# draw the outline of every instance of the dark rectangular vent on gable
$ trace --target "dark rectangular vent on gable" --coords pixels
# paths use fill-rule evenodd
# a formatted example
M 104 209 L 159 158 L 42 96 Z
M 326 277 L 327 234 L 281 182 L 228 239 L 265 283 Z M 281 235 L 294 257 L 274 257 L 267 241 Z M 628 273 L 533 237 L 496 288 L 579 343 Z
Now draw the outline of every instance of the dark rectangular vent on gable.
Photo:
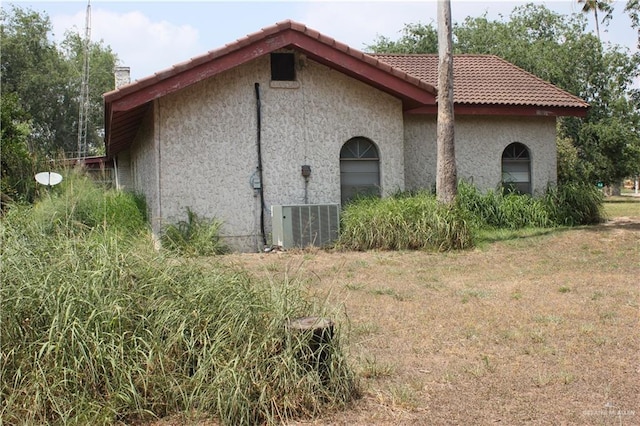
M 271 81 L 296 81 L 295 64 L 295 55 L 292 53 L 271 53 Z

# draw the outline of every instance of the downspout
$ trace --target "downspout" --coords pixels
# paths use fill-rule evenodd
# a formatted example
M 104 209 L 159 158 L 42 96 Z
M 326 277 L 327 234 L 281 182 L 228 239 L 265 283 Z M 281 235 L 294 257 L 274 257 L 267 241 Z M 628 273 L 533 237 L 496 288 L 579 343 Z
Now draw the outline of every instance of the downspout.
M 265 209 L 264 194 L 264 187 L 263 172 L 261 146 L 261 110 L 260 85 L 256 81 L 255 86 L 256 105 L 257 123 L 257 146 L 258 168 L 260 186 L 259 190 L 260 196 L 260 230 L 263 244 L 263 248 L 267 246 L 265 231 L 265 220 L 264 213 Z

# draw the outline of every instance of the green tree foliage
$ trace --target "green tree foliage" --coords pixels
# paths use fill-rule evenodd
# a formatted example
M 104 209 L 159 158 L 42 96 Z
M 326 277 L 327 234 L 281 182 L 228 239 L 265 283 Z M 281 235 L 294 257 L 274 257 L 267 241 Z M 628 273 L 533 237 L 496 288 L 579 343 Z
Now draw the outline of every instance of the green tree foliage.
M 629 16 L 632 22 L 632 27 L 638 29 L 637 43 L 637 47 L 640 48 L 640 0 L 628 0 L 625 7 L 625 10 Z
M 53 28 L 47 15 L 14 6 L 0 12 L 2 53 L 1 58 L 1 94 L 3 99 L 9 94 L 15 94 L 18 100 L 17 105 L 27 116 L 31 124 L 28 139 L 29 152 L 52 155 L 63 152 L 73 156 L 77 150 L 78 105 L 82 72 L 82 38 L 77 34 L 68 32 L 63 43 L 59 47 L 48 38 Z M 101 94 L 113 89 L 113 71 L 117 58 L 109 47 L 105 47 L 100 42 L 90 44 L 90 103 L 88 145 L 90 154 L 99 154 L 102 144 L 100 131 L 104 128 Z
M 89 105 L 87 142 L 90 153 L 94 155 L 104 154 L 104 145 L 102 139 L 102 133 L 104 128 L 103 93 L 114 89 L 114 70 L 117 58 L 110 48 L 104 46 L 100 43 L 89 43 Z M 80 34 L 68 31 L 60 47 L 64 59 L 69 66 L 69 77 L 71 82 L 70 86 L 73 93 L 79 94 L 83 69 L 84 41 Z M 77 119 L 77 109 L 75 118 Z M 77 145 L 77 135 L 75 140 Z
M 1 166 L 0 185 L 0 192 L 2 196 L 2 205 L 10 201 L 17 201 L 21 200 L 32 201 L 35 190 L 35 185 L 33 177 L 33 161 L 27 146 L 27 138 L 31 130 L 25 112 L 19 107 L 17 98 L 14 93 L 2 97 L 0 104 L 1 114 L 0 138 L 1 142 L 0 162 Z
M 61 77 L 65 72 L 63 63 L 55 47 L 46 37 L 51 30 L 51 24 L 48 18 L 31 11 L 14 7 L 8 12 L 2 11 L 1 42 L 2 46 L 1 67 L 1 93 L 3 100 L 9 92 L 17 95 L 18 105 L 28 116 L 31 122 L 31 131 L 29 137 L 29 150 L 33 151 L 54 152 L 57 146 L 62 146 L 66 136 L 61 125 L 65 117 L 65 106 L 70 106 L 71 100 Z M 66 133 L 73 133 L 71 128 Z
M 425 53 L 438 53 L 438 44 L 437 31 L 432 24 L 408 23 L 401 31 L 402 35 L 400 39 L 395 41 L 383 36 L 378 36 L 373 45 L 367 45 L 367 50 L 378 53 L 398 53 L 402 54 Z
M 640 74 L 640 55 L 620 46 L 601 43 L 596 36 L 587 31 L 587 17 L 583 14 L 561 15 L 550 10 L 543 5 L 528 4 L 514 9 L 508 19 L 489 20 L 486 16 L 470 17 L 454 26 L 454 48 L 456 53 L 493 54 L 503 58 L 549 82 L 589 102 L 592 107 L 584 120 L 570 117 L 560 119 L 559 136 L 575 148 L 580 165 L 572 171 L 559 171 L 560 178 L 569 177 L 574 180 L 614 182 L 629 172 L 628 164 L 640 164 L 639 145 L 640 94 L 633 86 L 634 81 Z M 420 53 L 437 53 L 429 43 L 430 34 L 435 31 L 432 25 L 408 24 L 404 28 L 402 37 L 396 42 L 380 37 L 369 49 L 375 52 Z M 639 0 L 628 0 L 625 10 L 632 18 L 633 25 L 638 27 Z
M 583 149 L 582 151 L 586 161 L 594 167 L 592 174 L 607 185 L 618 184 L 626 177 L 640 174 L 640 136 L 635 132 L 618 116 L 613 116 L 594 122 L 588 122 L 580 129 L 580 138 Z

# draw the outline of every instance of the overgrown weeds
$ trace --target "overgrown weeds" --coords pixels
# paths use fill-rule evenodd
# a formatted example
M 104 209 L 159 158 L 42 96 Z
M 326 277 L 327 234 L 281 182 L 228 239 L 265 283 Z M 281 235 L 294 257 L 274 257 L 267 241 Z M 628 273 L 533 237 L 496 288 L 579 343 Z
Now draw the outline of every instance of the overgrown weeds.
M 222 226 L 222 222 L 216 219 L 208 219 L 199 216 L 189 208 L 187 208 L 187 220 L 180 221 L 175 224 L 169 224 L 164 228 L 161 240 L 163 247 L 180 255 L 199 256 L 206 256 L 222 254 L 229 252 L 229 248 L 221 241 L 220 234 L 220 230 Z
M 472 235 L 465 216 L 461 210 L 440 205 L 431 194 L 425 192 L 409 196 L 388 197 L 383 199 L 373 198 L 364 198 L 356 201 L 346 207 L 341 216 L 341 233 L 338 246 L 346 249 L 357 250 L 382 249 L 387 250 L 422 249 L 442 251 L 467 248 L 473 245 Z
M 526 227 L 549 227 L 553 225 L 543 200 L 529 196 L 505 191 L 501 189 L 496 191 L 492 190 L 483 193 L 473 186 L 465 182 L 460 182 L 458 189 L 457 205 L 462 209 L 468 212 L 476 227 L 481 228 L 520 229 Z
M 8 220 L 13 223 L 17 222 L 19 216 L 26 214 L 26 218 L 32 225 L 23 227 L 28 230 L 38 227 L 39 231 L 52 235 L 60 232 L 73 233 L 95 230 L 99 228 L 103 231 L 133 234 L 146 230 L 147 224 L 145 201 L 142 196 L 115 190 L 108 190 L 94 183 L 90 177 L 84 174 L 81 170 L 71 169 L 64 172 L 64 178 L 61 184 L 47 190 L 43 195 L 41 200 L 29 208 L 23 208 Z
M 602 195 L 594 186 L 571 184 L 549 188 L 543 197 L 534 197 L 506 191 L 502 189 L 482 192 L 467 182 L 460 182 L 455 206 L 448 207 L 438 204 L 433 194 L 422 192 L 408 194 L 401 193 L 389 198 L 366 198 L 357 200 L 346 206 L 342 214 L 341 234 L 338 246 L 346 249 L 359 250 L 379 249 L 388 250 L 423 249 L 442 251 L 472 247 L 478 235 L 487 230 L 517 230 L 527 228 L 547 228 L 593 224 L 602 222 L 604 218 Z
M 32 207 L 13 207 L 0 223 L 2 246 L 1 328 L 0 389 L 0 417 L 8 424 L 109 424 L 157 418 L 179 412 L 199 412 L 216 417 L 224 424 L 276 423 L 288 418 L 314 415 L 328 408 L 342 406 L 356 394 L 355 380 L 340 348 L 340 327 L 336 328 L 334 338 L 321 348 L 327 355 L 322 369 L 298 356 L 308 342 L 304 334 L 292 337 L 285 326 L 290 319 L 308 315 L 329 316 L 326 308 L 306 300 L 300 280 L 259 281 L 240 270 L 215 265 L 206 267 L 176 258 L 168 259 L 153 249 L 144 226 L 136 232 L 130 221 L 118 226 L 120 214 L 112 213 L 109 197 L 135 205 L 135 201 L 125 194 L 88 195 L 74 183 Z
M 549 228 L 549 227 L 587 225 L 599 223 L 604 220 L 603 199 L 602 193 L 594 186 L 579 184 L 565 184 L 548 188 L 543 197 L 533 197 L 529 195 L 509 192 L 502 189 L 488 191 L 483 193 L 473 186 L 465 182 L 460 182 L 457 202 L 461 208 L 470 212 L 477 226 L 483 228 L 520 229 L 528 227 Z
M 579 184 L 575 183 L 568 183 L 555 187 L 551 187 L 547 190 L 544 200 L 553 222 L 558 225 L 565 226 L 590 225 L 603 222 L 605 218 L 605 214 L 603 206 L 604 198 L 602 192 L 592 185 Z

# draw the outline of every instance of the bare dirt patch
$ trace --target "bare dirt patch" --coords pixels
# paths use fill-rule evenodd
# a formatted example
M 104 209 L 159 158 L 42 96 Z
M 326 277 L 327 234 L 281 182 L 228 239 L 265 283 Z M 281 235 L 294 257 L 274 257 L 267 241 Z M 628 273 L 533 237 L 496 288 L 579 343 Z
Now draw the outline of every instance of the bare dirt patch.
M 312 251 L 224 256 L 222 263 L 244 267 L 257 276 L 297 278 L 313 295 L 335 307 L 332 317 L 340 325 L 351 362 L 359 375 L 364 396 L 348 410 L 298 424 L 385 425 L 414 424 L 564 424 L 623 425 L 640 424 L 640 339 L 638 334 L 640 266 L 640 214 L 613 220 L 600 226 L 567 230 L 543 231 L 537 235 L 495 242 L 471 251 L 441 254 L 422 252 L 334 252 Z

